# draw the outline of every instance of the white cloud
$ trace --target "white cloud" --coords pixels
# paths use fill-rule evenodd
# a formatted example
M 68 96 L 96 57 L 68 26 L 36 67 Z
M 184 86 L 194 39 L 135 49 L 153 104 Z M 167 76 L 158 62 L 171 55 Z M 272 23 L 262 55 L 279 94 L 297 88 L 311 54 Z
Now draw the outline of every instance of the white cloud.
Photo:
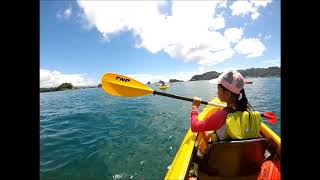
M 248 14 L 251 15 L 252 20 L 253 20 L 257 19 L 260 15 L 260 13 L 258 11 L 259 8 L 262 7 L 266 7 L 266 5 L 272 1 L 268 0 L 254 0 L 252 1 L 237 1 L 233 3 L 230 7 L 231 11 L 232 9 L 232 14 L 233 16 L 237 16 L 241 15 L 243 17 Z
M 266 48 L 259 39 L 253 38 L 249 38 L 247 39 L 243 39 L 236 45 L 234 49 L 239 53 L 242 54 L 247 54 L 247 56 L 245 57 L 251 58 L 261 56 L 266 49 Z
M 110 37 L 124 31 L 132 31 L 136 39 L 135 47 L 140 48 L 144 48 L 152 53 L 156 53 L 163 51 L 168 54 L 173 58 L 181 59 L 187 62 L 194 61 L 200 64 L 207 64 L 207 65 L 219 63 L 232 56 L 229 43 L 225 37 L 215 30 L 225 28 L 225 20 L 221 13 L 217 16 L 216 12 L 216 8 L 226 8 L 226 1 L 172 1 L 171 12 L 170 16 L 163 14 L 159 11 L 159 3 L 156 1 L 78 1 L 79 6 L 82 8 L 88 25 L 95 27 L 106 39 L 110 40 Z M 216 57 L 222 54 L 222 57 Z
M 271 3 L 273 1 L 269 0 L 252 0 L 251 2 L 253 3 L 255 7 L 260 7 L 258 6 L 266 7 L 268 3 Z
M 223 0 L 223 1 L 219 3 L 217 7 L 222 7 L 226 8 L 227 6 L 227 0 Z
M 59 18 L 63 18 L 68 19 L 72 14 L 72 8 L 68 8 L 66 9 L 62 12 L 63 13 L 59 12 L 57 13 L 56 17 Z
M 212 29 L 217 30 L 225 27 L 225 21 L 223 17 L 221 16 L 213 19 L 212 20 Z
M 167 1 L 78 1 L 81 10 L 86 23 L 86 27 L 95 27 L 102 35 L 107 42 L 111 41 L 113 36 L 117 35 L 125 31 L 131 31 L 135 39 L 135 48 L 144 48 L 153 54 L 162 51 L 168 54 L 171 58 L 180 59 L 186 62 L 195 62 L 201 65 L 210 66 L 220 63 L 231 58 L 235 52 L 244 52 L 240 50 L 234 51 L 231 47 L 231 43 L 236 43 L 242 38 L 243 34 L 242 28 L 230 28 L 225 30 L 224 35 L 216 31 L 225 28 L 226 24 L 223 11 L 217 12 L 217 10 L 222 10 L 227 7 L 226 1 L 171 1 L 171 15 L 163 14 L 160 12 L 159 7 L 167 4 Z M 253 19 L 259 17 L 258 7 L 265 7 L 264 3 L 255 3 L 243 1 L 237 1 L 230 6 L 233 15 L 237 15 L 250 14 Z M 248 57 L 255 56 L 260 53 L 249 53 Z M 249 49 L 249 52 L 256 52 Z
M 55 70 L 41 69 L 40 70 L 40 87 L 56 87 L 60 85 L 65 82 L 70 83 L 74 86 L 81 86 L 96 85 L 98 84 L 94 84 L 94 82 L 88 78 L 85 77 L 85 74 L 63 74 L 60 72 Z
M 72 9 L 70 8 L 66 9 L 64 12 L 64 16 L 66 17 L 70 17 L 72 13 Z
M 251 15 L 252 20 L 254 20 L 258 18 L 259 15 L 260 17 L 260 13 L 256 12 L 253 12 Z
M 183 59 L 187 62 L 190 61 L 196 61 L 200 64 L 205 65 L 211 65 L 219 63 L 227 59 L 232 57 L 233 53 L 232 48 L 231 50 L 229 44 L 225 37 L 221 35 L 221 33 L 215 31 L 211 32 L 206 31 L 202 34 L 196 37 L 191 37 L 185 40 L 181 39 L 181 43 L 177 43 L 164 48 L 164 51 L 174 58 L 175 57 Z
M 268 35 L 263 38 L 266 40 L 267 40 L 271 39 L 272 35 Z
M 225 60 L 231 58 L 232 56 L 235 52 L 233 49 L 229 48 L 221 50 L 220 50 L 213 53 L 209 52 L 207 56 L 205 56 L 209 58 L 204 59 L 199 62 L 199 64 L 204 65 L 211 66 L 215 64 L 217 64 L 224 61 Z
M 232 11 L 232 15 L 244 15 L 255 12 L 256 10 L 257 12 L 257 8 L 253 7 L 253 4 L 247 1 L 237 1 L 233 3 L 230 7 L 230 8 Z
M 146 83 L 149 81 L 152 83 L 157 82 L 160 80 L 167 82 L 169 82 L 170 79 L 176 79 L 185 81 L 189 81 L 192 77 L 193 76 L 198 74 L 202 74 L 206 72 L 210 71 L 203 66 L 199 66 L 197 69 L 197 70 L 189 72 L 180 72 L 165 74 L 138 74 L 128 75 L 128 77 L 130 77 L 142 83 Z
M 243 32 L 242 28 L 228 28 L 230 29 L 226 29 L 224 33 L 224 37 L 230 42 L 234 42 L 232 43 L 238 42 L 241 38 L 243 34 Z

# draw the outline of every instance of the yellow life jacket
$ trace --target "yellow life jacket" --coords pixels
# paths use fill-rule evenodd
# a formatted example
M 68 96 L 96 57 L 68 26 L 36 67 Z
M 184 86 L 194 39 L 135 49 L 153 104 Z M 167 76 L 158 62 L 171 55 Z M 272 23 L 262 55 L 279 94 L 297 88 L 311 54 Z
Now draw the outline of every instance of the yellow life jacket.
M 214 137 L 218 135 L 216 134 L 218 130 L 216 131 L 215 135 L 211 135 L 215 138 L 213 138 L 214 141 L 218 140 L 241 139 L 257 138 L 259 136 L 261 121 L 261 116 L 259 112 L 255 111 L 251 111 L 250 114 L 246 111 L 237 111 L 232 113 L 228 113 L 225 125 L 220 129 L 224 129 L 224 133 L 222 139 L 220 135 L 219 137 L 220 138 Z

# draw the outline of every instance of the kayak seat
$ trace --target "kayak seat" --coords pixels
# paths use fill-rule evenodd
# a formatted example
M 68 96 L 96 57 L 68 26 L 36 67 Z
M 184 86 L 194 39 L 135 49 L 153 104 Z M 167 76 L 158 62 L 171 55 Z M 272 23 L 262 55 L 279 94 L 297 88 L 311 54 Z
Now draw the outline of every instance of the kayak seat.
M 265 159 L 265 152 L 268 146 L 268 138 L 255 138 L 257 139 L 238 140 L 220 141 L 210 144 L 210 147 L 206 156 L 207 164 L 206 170 L 208 174 L 220 176 L 225 177 L 244 176 L 259 172 L 261 166 Z

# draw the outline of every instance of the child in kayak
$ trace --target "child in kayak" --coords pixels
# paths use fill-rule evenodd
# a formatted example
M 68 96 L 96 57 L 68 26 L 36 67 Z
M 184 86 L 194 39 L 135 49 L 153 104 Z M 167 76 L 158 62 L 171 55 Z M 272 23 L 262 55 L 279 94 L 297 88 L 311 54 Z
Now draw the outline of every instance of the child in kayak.
M 200 104 L 201 99 L 197 97 L 194 97 L 191 114 L 191 128 L 192 132 L 205 132 L 207 142 L 210 141 L 233 139 L 239 139 L 254 138 L 258 137 L 260 129 L 260 122 L 261 118 L 259 114 L 249 112 L 252 108 L 247 99 L 244 88 L 244 79 L 242 75 L 237 71 L 233 70 L 228 71 L 224 72 L 218 77 L 217 82 L 218 82 L 217 89 L 218 89 L 217 94 L 220 101 L 227 103 L 227 107 L 223 109 L 217 111 L 202 121 L 198 121 L 198 113 L 197 109 Z

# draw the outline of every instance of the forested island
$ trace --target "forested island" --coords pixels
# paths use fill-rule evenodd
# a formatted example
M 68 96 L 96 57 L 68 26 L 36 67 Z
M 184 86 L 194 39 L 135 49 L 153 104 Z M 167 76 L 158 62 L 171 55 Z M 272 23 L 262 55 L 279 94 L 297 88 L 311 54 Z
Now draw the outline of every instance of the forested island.
M 280 77 L 280 72 L 281 74 L 280 67 L 270 67 L 268 68 L 252 68 L 244 70 L 237 70 L 245 77 Z M 222 72 L 210 71 L 211 72 L 207 72 L 201 75 L 196 75 L 191 78 L 190 81 L 207 80 L 209 80 L 217 78 Z

